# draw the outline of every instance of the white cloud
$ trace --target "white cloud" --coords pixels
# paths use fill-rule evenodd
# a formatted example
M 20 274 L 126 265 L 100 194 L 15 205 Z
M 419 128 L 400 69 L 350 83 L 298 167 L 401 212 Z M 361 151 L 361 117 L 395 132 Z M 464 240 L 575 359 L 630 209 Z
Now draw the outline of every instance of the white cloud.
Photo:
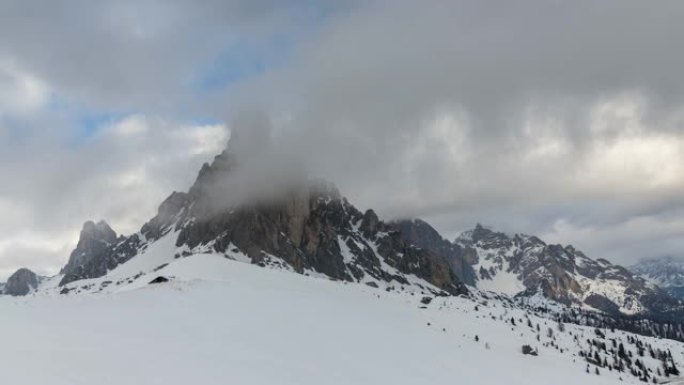
M 36 76 L 22 70 L 12 63 L 6 61 L 0 63 L 0 119 L 7 116 L 19 115 L 23 115 L 35 112 L 44 107 L 49 100 L 50 93 L 48 85 L 42 80 Z
M 24 177 L 13 180 L 11 189 L 0 189 L 0 208 L 6 207 L 0 220 L 0 228 L 4 230 L 0 239 L 0 279 L 19 265 L 31 267 L 43 273 L 54 273 L 62 266 L 76 242 L 81 225 L 87 220 L 107 220 L 118 233 L 129 234 L 138 230 L 142 224 L 153 216 L 162 200 L 174 190 L 186 190 L 194 179 L 202 163 L 210 160 L 226 146 L 228 131 L 224 125 L 190 125 L 142 115 L 133 115 L 114 122 L 98 131 L 84 143 L 75 145 L 67 140 L 50 142 L 41 141 L 39 133 L 28 136 L 30 152 L 20 152 L 5 169 Z M 34 156 L 37 152 L 46 153 L 53 164 L 44 164 L 44 158 Z M 13 143 L 0 143 L 0 151 L 6 150 Z

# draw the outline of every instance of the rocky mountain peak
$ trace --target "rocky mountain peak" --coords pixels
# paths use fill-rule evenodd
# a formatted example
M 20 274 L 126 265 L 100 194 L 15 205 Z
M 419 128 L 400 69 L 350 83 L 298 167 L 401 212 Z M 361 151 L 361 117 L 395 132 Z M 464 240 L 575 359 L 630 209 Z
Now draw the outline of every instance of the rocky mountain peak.
M 103 258 L 109 251 L 112 246 L 116 244 L 118 240 L 116 232 L 104 221 L 96 222 L 88 221 L 83 224 L 78 243 L 76 247 L 71 254 L 67 263 L 62 270 L 61 273 L 65 275 L 63 282 L 73 280 L 84 267 L 95 261 Z
M 100 221 L 96 223 L 92 221 L 86 221 L 83 226 L 80 234 L 80 238 L 79 243 L 83 245 L 89 242 L 96 241 L 113 242 L 116 240 L 117 236 L 116 232 L 104 221 Z
M 376 213 L 372 209 L 368 209 L 364 214 L 359 228 L 365 236 L 369 238 L 378 232 L 378 225 L 380 221 Z
M 592 260 L 574 247 L 555 244 L 548 244 L 534 236 L 519 234 L 511 236 L 478 225 L 473 229 L 465 232 L 456 239 L 455 243 L 464 249 L 462 255 L 474 255 L 475 286 L 481 289 L 512 295 L 528 295 L 540 293 L 546 297 L 565 304 L 584 304 L 609 313 L 640 314 L 645 312 L 666 313 L 681 308 L 674 299 L 656 287 L 647 283 L 621 266 L 615 265 L 604 259 Z
M 488 248 L 497 248 L 510 247 L 512 244 L 515 237 L 510 236 L 505 233 L 495 231 L 488 227 L 482 225 L 478 223 L 474 229 L 463 232 L 455 241 L 456 244 L 473 247 L 475 245 L 479 245 L 479 247 Z
M 178 250 L 178 258 L 199 253 L 217 254 L 255 264 L 291 270 L 303 274 L 322 274 L 332 279 L 363 283 L 376 287 L 399 288 L 411 286 L 437 294 L 465 294 L 467 290 L 446 260 L 435 252 L 412 245 L 397 229 L 383 222 L 373 210 L 361 212 L 344 198 L 333 184 L 317 179 L 311 179 L 295 173 L 283 175 L 272 172 L 274 159 L 260 159 L 258 155 L 264 153 L 258 137 L 253 141 L 242 141 L 232 138 L 227 149 L 202 167 L 195 182 L 187 193 L 173 192 L 159 207 L 157 215 L 145 224 L 139 233 L 127 238 L 84 236 L 87 241 L 80 242 L 64 270 L 63 285 L 78 279 L 100 277 L 118 265 L 144 252 L 147 246 L 169 236 Z M 95 226 L 89 222 L 85 234 L 90 235 Z
M 234 151 L 228 151 L 231 145 L 229 142 L 229 147 L 227 148 L 220 154 L 215 157 L 212 163 L 204 163 L 200 170 L 196 179 L 189 191 L 188 194 L 193 197 L 198 197 L 207 193 L 209 188 L 210 188 L 219 181 L 225 178 L 228 173 L 235 168 L 238 164 L 237 156 Z
M 9 277 L 4 288 L 4 294 L 14 296 L 23 296 L 28 294 L 36 288 L 37 288 L 39 281 L 39 277 L 35 273 L 30 270 L 22 267 Z

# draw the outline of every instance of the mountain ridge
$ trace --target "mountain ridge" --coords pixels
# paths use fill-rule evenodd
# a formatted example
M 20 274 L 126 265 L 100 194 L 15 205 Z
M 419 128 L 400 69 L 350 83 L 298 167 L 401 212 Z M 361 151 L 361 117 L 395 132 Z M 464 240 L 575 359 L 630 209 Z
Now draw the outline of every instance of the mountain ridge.
M 571 245 L 548 244 L 536 236 L 523 234 L 506 234 L 478 224 L 472 229 L 463 232 L 452 242 L 442 238 L 437 231 L 424 221 L 411 219 L 393 222 L 395 226 L 402 229 L 414 244 L 442 253 L 462 281 L 478 289 L 512 296 L 533 296 L 538 293 L 549 299 L 566 305 L 587 307 L 613 315 L 630 315 L 648 314 L 659 317 L 673 317 L 682 314 L 682 303 L 651 283 L 632 273 L 627 269 L 603 259 L 593 260 Z
M 99 226 L 87 221 L 78 244 L 65 268 L 60 287 L 79 280 L 100 277 L 143 251 L 151 244 L 171 233 L 178 233 L 174 243 L 178 250 L 178 258 L 208 251 L 219 254 L 242 253 L 252 264 L 281 266 L 302 274 L 309 272 L 322 274 L 332 279 L 378 286 L 380 282 L 391 283 L 390 287 L 417 286 L 430 292 L 457 295 L 468 291 L 441 256 L 431 251 L 412 246 L 396 229 L 380 220 L 372 209 L 363 213 L 347 201 L 332 184 L 318 180 L 278 187 L 283 189 L 279 196 L 259 196 L 256 200 L 227 203 L 235 186 L 231 184 L 231 172 L 241 164 L 234 154 L 227 150 L 216 156 L 213 162 L 203 165 L 194 184 L 187 192 L 173 192 L 159 207 L 157 215 L 143 225 L 139 232 L 128 237 L 118 237 L 103 221 Z
M 210 163 L 205 163 L 187 192 L 172 192 L 160 205 L 156 215 L 144 224 L 138 232 L 129 236 L 118 235 L 105 221 L 84 223 L 78 244 L 62 271 L 58 286 L 65 294 L 78 287 L 77 282 L 103 277 L 164 239 L 174 259 L 205 253 L 212 253 L 258 265 L 289 270 L 304 275 L 321 275 L 330 279 L 398 290 L 410 287 L 437 295 L 466 295 L 470 288 L 508 295 L 531 297 L 538 293 L 551 300 L 570 306 L 581 306 L 614 315 L 661 315 L 681 310 L 681 304 L 660 289 L 622 267 L 601 259 L 593 260 L 571 246 L 548 244 L 535 236 L 497 232 L 479 224 L 450 242 L 424 220 L 417 219 L 383 222 L 372 209 L 361 212 L 345 198 L 333 184 L 318 179 L 296 178 L 285 183 L 279 179 L 271 186 L 259 180 L 258 189 L 245 187 L 244 168 L 259 152 L 245 151 L 237 137 Z M 243 159 L 237 153 L 250 155 Z
M 663 257 L 656 257 L 643 259 L 628 268 L 633 272 L 639 275 L 648 281 L 661 287 L 671 295 L 680 299 L 684 299 L 684 257 L 665 256 Z

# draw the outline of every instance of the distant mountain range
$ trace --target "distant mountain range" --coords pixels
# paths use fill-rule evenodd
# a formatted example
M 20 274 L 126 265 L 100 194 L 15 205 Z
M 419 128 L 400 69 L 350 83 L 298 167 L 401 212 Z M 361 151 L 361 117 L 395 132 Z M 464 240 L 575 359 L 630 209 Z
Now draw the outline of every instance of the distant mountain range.
M 533 296 L 537 294 L 566 305 L 573 305 L 599 310 L 609 314 L 635 315 L 642 314 L 660 315 L 677 314 L 683 309 L 680 302 L 658 287 L 625 268 L 603 259 L 593 260 L 573 247 L 546 243 L 537 237 L 523 234 L 508 235 L 480 225 L 462 234 L 452 242 L 445 240 L 428 224 L 420 220 L 400 221 L 397 226 L 414 244 L 436 251 L 445 257 L 461 280 L 470 286 L 483 290 L 513 296 Z
M 630 267 L 630 270 L 656 285 L 658 285 L 672 295 L 676 297 L 684 300 L 684 257 L 679 257 L 665 256 L 665 257 L 645 259 Z

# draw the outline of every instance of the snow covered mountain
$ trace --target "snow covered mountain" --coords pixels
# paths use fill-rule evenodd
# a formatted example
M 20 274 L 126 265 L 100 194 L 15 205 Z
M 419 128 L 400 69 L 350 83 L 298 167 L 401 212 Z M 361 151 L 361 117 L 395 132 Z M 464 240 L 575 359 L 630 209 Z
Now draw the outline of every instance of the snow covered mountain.
M 474 229 L 466 232 L 457 238 L 455 244 L 461 247 L 464 258 L 474 262 L 472 266 L 475 273 L 475 286 L 481 289 L 510 295 L 542 293 L 545 297 L 567 305 L 576 304 L 614 314 L 622 313 L 626 315 L 645 314 L 660 315 L 681 311 L 681 304 L 662 290 L 626 269 L 602 259 L 594 260 L 589 258 L 580 251 L 571 246 L 548 244 L 536 237 L 522 234 L 510 235 L 494 231 L 479 225 Z
M 104 372 L 111 383 L 242 383 L 404 384 L 453 380 L 454 372 L 466 383 L 549 384 L 602 384 L 668 381 L 677 379 L 684 356 L 683 324 L 643 318 L 673 305 L 655 286 L 606 261 L 593 261 L 569 246 L 548 245 L 533 236 L 499 234 L 480 225 L 451 242 L 421 220 L 382 222 L 371 209 L 361 213 L 330 184 L 314 180 L 280 187 L 279 193 L 241 201 L 226 200 L 237 188 L 227 182 L 241 163 L 232 151 L 225 151 L 204 167 L 188 193 L 174 192 L 161 204 L 157 214 L 132 236 L 120 236 L 105 222 L 86 222 L 67 264 L 56 277 L 42 278 L 24 269 L 14 274 L 5 287 L 30 297 L 0 297 L 0 312 L 7 327 L 0 329 L 0 338 L 5 346 L 21 346 L 21 351 L 0 349 L 0 362 L 6 364 L 2 377 L 12 383 L 99 384 Z M 41 371 L 24 371 L 29 362 L 41 366 Z M 70 369 L 74 362 L 81 362 L 77 375 Z
M 521 234 L 510 235 L 492 230 L 480 225 L 462 234 L 453 242 L 446 240 L 426 222 L 419 220 L 405 220 L 392 223 L 412 244 L 436 252 L 445 258 L 457 276 L 466 284 L 479 289 L 512 296 L 532 296 L 538 293 L 549 299 L 568 305 L 577 305 L 615 315 L 646 315 L 659 318 L 676 318 L 681 315 L 682 305 L 675 299 L 656 286 L 620 266 L 612 264 L 604 259 L 593 260 L 574 247 L 548 244 L 537 237 Z
M 244 180 L 236 177 L 250 158 L 245 156 L 244 144 L 236 137 L 211 164 L 205 164 L 188 192 L 174 192 L 160 205 L 157 215 L 146 223 L 139 232 L 129 236 L 119 236 L 105 221 L 85 223 L 77 246 L 59 275 L 38 285 L 27 277 L 18 293 L 25 294 L 34 290 L 50 290 L 64 293 L 102 290 L 108 286 L 132 282 L 162 268 L 174 260 L 200 254 L 214 254 L 243 262 L 391 290 L 405 290 L 442 295 L 460 295 L 469 293 L 467 287 L 506 295 L 531 297 L 538 294 L 558 303 L 598 310 L 612 315 L 645 316 L 658 319 L 671 319 L 683 314 L 681 303 L 653 284 L 623 268 L 601 259 L 593 260 L 571 246 L 547 244 L 537 237 L 519 234 L 509 235 L 480 226 L 464 233 L 453 242 L 446 240 L 425 221 L 409 220 L 385 223 L 371 210 L 361 212 L 343 197 L 335 187 L 325 182 L 298 178 L 296 183 L 274 185 L 262 184 L 245 198 Z M 278 193 L 261 194 L 270 188 Z
M 282 186 L 278 195 L 227 204 L 222 203 L 226 196 L 239 193 L 242 186 L 231 183 L 232 172 L 242 164 L 234 152 L 226 150 L 210 164 L 205 164 L 196 181 L 187 193 L 174 192 L 161 205 L 156 216 L 144 225 L 139 232 L 127 237 L 119 237 L 105 222 L 84 224 L 78 245 L 63 270 L 59 285 L 66 292 L 79 287 L 81 281 L 101 277 L 122 264 L 141 255 L 157 244 L 171 244 L 170 258 L 183 258 L 202 253 L 211 253 L 254 264 L 288 270 L 307 275 L 320 275 L 341 281 L 362 283 L 370 286 L 401 290 L 409 286 L 431 293 L 447 295 L 465 294 L 467 290 L 442 256 L 432 251 L 413 246 L 403 238 L 401 233 L 382 222 L 372 210 L 362 213 L 343 197 L 333 185 L 319 181 L 307 181 L 294 185 Z
M 678 258 L 670 256 L 645 259 L 630 267 L 629 269 L 636 274 L 657 285 L 665 290 L 672 295 L 680 299 L 684 299 L 684 258 Z
M 175 259 L 209 253 L 257 265 L 394 290 L 414 289 L 440 295 L 467 294 L 467 286 L 510 296 L 533 296 L 538 293 L 553 301 L 567 305 L 577 305 L 615 315 L 637 315 L 669 319 L 682 313 L 682 305 L 658 287 L 624 269 L 605 260 L 592 260 L 573 247 L 547 244 L 537 237 L 519 234 L 509 235 L 491 230 L 479 225 L 451 242 L 445 239 L 427 223 L 420 220 L 410 220 L 385 223 L 371 210 L 360 212 L 329 183 L 299 179 L 297 183 L 278 185 L 278 194 L 257 195 L 246 200 L 227 199 L 245 192 L 240 179 L 234 179 L 245 163 L 238 155 L 241 143 L 233 139 L 228 149 L 203 166 L 193 186 L 187 192 L 174 192 L 160 205 L 157 215 L 145 224 L 137 234 L 119 237 L 105 222 L 88 222 L 84 225 L 79 242 L 59 276 L 46 286 L 63 293 L 94 290 L 83 282 L 105 276 L 127 262 L 148 254 L 149 250 L 165 249 L 165 258 L 152 258 L 127 276 L 118 276 L 119 280 L 129 281 L 162 267 Z M 98 285 L 110 285 L 112 280 L 100 280 Z M 131 270 L 139 261 L 125 268 Z

